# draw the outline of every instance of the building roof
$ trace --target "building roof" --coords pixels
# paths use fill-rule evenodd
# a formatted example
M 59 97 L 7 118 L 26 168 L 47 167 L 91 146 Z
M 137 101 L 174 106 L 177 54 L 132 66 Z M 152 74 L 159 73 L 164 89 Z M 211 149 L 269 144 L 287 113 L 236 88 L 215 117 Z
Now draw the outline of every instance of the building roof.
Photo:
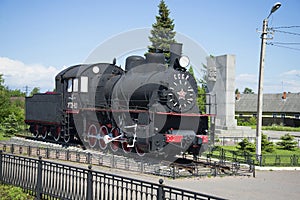
M 263 112 L 274 113 L 300 113 L 300 93 L 283 93 L 281 94 L 264 94 L 263 97 Z M 235 106 L 235 111 L 238 112 L 251 112 L 256 113 L 257 111 L 257 94 L 240 94 L 240 98 L 236 97 Z

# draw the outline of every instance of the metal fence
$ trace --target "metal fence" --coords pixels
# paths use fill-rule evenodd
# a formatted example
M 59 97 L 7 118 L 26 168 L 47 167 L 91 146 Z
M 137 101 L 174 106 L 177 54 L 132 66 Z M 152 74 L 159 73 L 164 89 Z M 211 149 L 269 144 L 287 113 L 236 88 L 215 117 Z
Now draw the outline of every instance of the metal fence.
M 27 155 L 33 157 L 41 156 L 47 159 L 52 159 L 68 161 L 80 163 L 90 164 L 136 172 L 152 174 L 174 178 L 198 176 L 197 177 L 213 176 L 236 175 L 244 175 L 249 176 L 254 175 L 253 166 L 250 165 L 244 166 L 239 165 L 235 160 L 234 163 L 223 160 L 216 161 L 206 157 L 201 164 L 191 163 L 191 165 L 185 164 L 174 164 L 166 161 L 158 162 L 157 160 L 148 158 L 141 158 L 135 159 L 135 157 L 128 157 L 105 153 L 98 151 L 91 153 L 91 151 L 84 151 L 76 149 L 60 148 L 37 146 L 28 146 L 17 144 L 4 144 L 0 143 L 0 148 L 5 152 L 13 154 Z
M 256 137 L 249 137 L 251 136 L 246 137 L 242 137 L 226 136 L 219 136 L 217 141 L 215 141 L 215 145 L 225 146 L 229 146 L 238 145 L 238 143 L 242 141 L 243 139 L 247 138 L 249 142 L 255 143 L 256 139 Z M 268 141 L 271 142 L 276 143 L 280 141 L 282 140 L 279 138 L 272 137 L 268 137 Z M 297 147 L 300 148 L 300 139 L 298 138 L 296 138 L 293 140 L 297 142 Z
M 177 188 L 164 185 L 162 179 L 157 183 L 148 182 L 112 174 L 100 172 L 92 170 L 92 166 L 90 164 L 87 169 L 43 160 L 41 156 L 37 159 L 7 154 L 0 151 L 0 181 L 1 183 L 14 185 L 22 188 L 37 197 L 37 199 L 85 199 L 89 200 L 96 199 L 111 199 L 115 200 L 132 199 L 149 199 L 153 200 L 174 199 L 182 200 L 199 199 L 224 199 L 217 197 L 203 194 Z
M 218 148 L 213 148 L 207 155 L 207 157 L 212 158 L 216 158 L 216 159 L 229 161 L 248 164 L 249 166 L 256 164 L 254 165 L 265 166 L 282 166 L 280 167 L 289 166 L 300 166 L 300 164 L 299 155 L 266 155 L 262 154 L 260 159 L 257 159 L 257 156 L 248 152 L 243 151 L 227 150 L 224 149 L 220 147 L 216 147 Z

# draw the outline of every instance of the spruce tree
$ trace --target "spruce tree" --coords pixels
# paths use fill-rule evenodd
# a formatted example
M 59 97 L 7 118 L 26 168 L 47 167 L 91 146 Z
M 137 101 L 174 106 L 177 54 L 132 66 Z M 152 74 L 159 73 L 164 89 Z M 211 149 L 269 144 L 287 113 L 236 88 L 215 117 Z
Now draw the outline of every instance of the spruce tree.
M 276 144 L 279 145 L 282 149 L 287 150 L 294 151 L 297 146 L 297 141 L 294 140 L 294 136 L 293 136 L 288 133 L 289 134 L 286 134 L 280 137 L 281 141 Z
M 262 151 L 269 152 L 273 152 L 274 150 L 274 146 L 273 142 L 268 141 L 268 136 L 264 134 L 262 134 L 261 141 L 261 147 Z
M 169 60 L 170 56 L 170 44 L 175 42 L 174 38 L 176 33 L 174 30 L 174 20 L 169 17 L 170 12 L 167 6 L 164 1 L 165 0 L 161 0 L 161 1 L 158 7 L 159 9 L 159 14 L 156 18 L 156 22 L 152 25 L 151 36 L 149 36 L 149 39 L 152 45 L 148 47 L 148 52 L 154 52 L 158 50 L 163 50 L 161 51 L 165 52 L 166 60 Z

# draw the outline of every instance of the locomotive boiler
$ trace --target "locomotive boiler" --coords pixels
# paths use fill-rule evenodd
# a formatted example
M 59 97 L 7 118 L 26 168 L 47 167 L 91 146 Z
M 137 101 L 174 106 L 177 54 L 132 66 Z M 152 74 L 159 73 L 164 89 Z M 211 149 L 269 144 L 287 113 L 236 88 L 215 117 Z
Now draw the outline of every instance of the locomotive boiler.
M 163 53 L 148 53 L 145 57 L 137 55 L 126 57 L 125 70 L 115 64 L 117 62 L 109 63 L 83 64 L 69 67 L 58 74 L 55 79 L 55 92 L 49 92 L 42 94 L 36 94 L 31 97 L 26 98 L 26 117 L 25 122 L 30 125 L 30 130 L 35 137 L 51 138 L 55 141 L 63 140 L 66 144 L 72 141 L 79 141 L 89 148 L 105 151 L 130 153 L 134 152 L 141 156 L 150 153 L 166 155 L 175 154 L 187 151 L 195 155 L 199 153 L 200 147 L 207 144 L 208 116 L 202 115 L 197 106 L 197 99 L 198 93 L 196 80 L 186 69 L 189 63 L 188 57 L 181 55 L 182 44 L 171 44 L 170 52 L 171 56 L 168 65 Z

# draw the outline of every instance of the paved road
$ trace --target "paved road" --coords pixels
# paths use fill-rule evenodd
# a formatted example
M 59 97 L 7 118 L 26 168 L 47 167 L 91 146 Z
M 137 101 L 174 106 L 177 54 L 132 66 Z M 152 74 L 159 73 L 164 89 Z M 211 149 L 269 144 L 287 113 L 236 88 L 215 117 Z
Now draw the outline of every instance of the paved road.
M 202 193 L 206 193 L 230 199 L 247 199 L 251 200 L 268 199 L 276 200 L 295 199 L 293 200 L 300 199 L 300 171 L 259 171 L 256 178 L 250 177 L 229 177 L 205 178 L 190 180 L 186 180 L 166 181 L 166 184 L 171 184 L 178 187 L 186 187 L 192 190 L 198 191 Z

